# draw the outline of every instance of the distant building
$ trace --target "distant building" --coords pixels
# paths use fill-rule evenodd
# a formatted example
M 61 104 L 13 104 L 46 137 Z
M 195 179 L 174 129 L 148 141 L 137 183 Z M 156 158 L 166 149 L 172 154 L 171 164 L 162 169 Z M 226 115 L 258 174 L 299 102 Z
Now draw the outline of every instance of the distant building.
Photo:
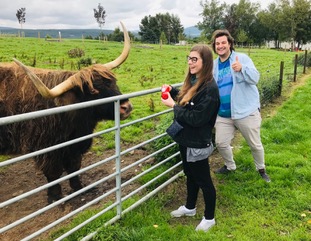
M 280 48 L 283 49 L 294 50 L 298 50 L 297 47 L 298 45 L 293 42 L 283 42 L 281 43 L 280 44 Z M 299 50 L 310 50 L 311 48 L 311 43 L 309 43 L 301 45 Z M 269 41 L 271 42 L 267 42 L 266 45 L 267 48 L 275 48 L 276 46 L 275 47 L 275 42 L 273 41 Z
M 182 41 L 178 41 L 180 42 L 174 45 L 177 45 L 183 46 L 187 45 L 187 41 L 183 40 Z

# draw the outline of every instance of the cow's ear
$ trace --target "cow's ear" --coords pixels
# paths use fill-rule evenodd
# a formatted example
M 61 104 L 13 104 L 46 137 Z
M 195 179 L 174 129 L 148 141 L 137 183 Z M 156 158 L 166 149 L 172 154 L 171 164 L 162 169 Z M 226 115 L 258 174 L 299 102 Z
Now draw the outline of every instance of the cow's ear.
M 56 106 L 63 106 L 72 104 L 77 103 L 79 102 L 75 93 L 71 91 L 68 91 L 61 95 L 55 98 L 54 97 L 54 102 Z

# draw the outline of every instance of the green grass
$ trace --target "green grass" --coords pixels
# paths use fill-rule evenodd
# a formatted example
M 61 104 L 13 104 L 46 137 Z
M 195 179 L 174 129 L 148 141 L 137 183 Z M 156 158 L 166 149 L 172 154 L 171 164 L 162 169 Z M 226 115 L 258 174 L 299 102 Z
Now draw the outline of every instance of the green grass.
M 310 240 L 311 234 L 311 201 L 310 135 L 311 125 L 310 119 L 311 115 L 310 106 L 311 81 L 309 79 L 306 86 L 297 90 L 294 96 L 279 109 L 275 116 L 264 119 L 262 131 L 262 137 L 266 152 L 266 162 L 268 171 L 272 179 L 270 184 L 264 183 L 259 177 L 255 170 L 249 150 L 243 141 L 239 150 L 234 153 L 239 168 L 234 175 L 224 176 L 213 176 L 217 190 L 216 226 L 206 234 L 194 232 L 194 228 L 201 220 L 203 211 L 201 199 L 198 203 L 198 215 L 190 218 L 172 219 L 169 214 L 171 210 L 183 204 L 185 196 L 185 179 L 181 178 L 156 197 L 126 215 L 114 225 L 103 228 L 93 240 L 174 240 L 205 240 L 256 240 Z M 187 66 L 185 57 L 190 50 L 190 46 L 172 46 L 144 45 L 137 43 L 133 43 L 130 55 L 127 61 L 114 71 L 118 79 L 118 84 L 123 93 L 129 93 L 146 89 L 160 87 L 164 83 L 172 84 L 179 83 L 183 80 Z M 48 42 L 43 39 L 19 38 L 0 38 L 0 62 L 10 62 L 14 56 L 26 64 L 31 65 L 35 60 L 37 67 L 56 69 L 75 69 L 78 59 L 70 59 L 67 54 L 70 49 L 81 48 L 87 53 L 84 57 L 91 57 L 93 61 L 103 63 L 114 59 L 122 51 L 122 43 L 105 43 L 87 40 L 65 40 L 61 42 Z M 293 65 L 292 61 L 296 53 L 262 49 L 237 49 L 250 55 L 261 74 L 263 78 L 277 75 L 281 61 L 285 61 L 285 77 L 293 73 Z M 160 93 L 143 97 L 133 98 L 134 112 L 127 122 L 165 109 L 160 102 Z M 136 125 L 127 129 L 122 137 L 124 142 L 132 144 L 142 141 L 141 132 L 146 139 L 155 130 L 157 125 L 161 125 L 162 117 L 155 120 Z M 111 134 L 109 141 L 102 143 L 103 139 L 107 140 L 106 136 L 98 138 L 94 141 L 94 151 L 99 153 L 103 151 L 102 147 L 114 148 L 113 144 L 114 139 Z M 91 226 L 78 232 L 67 240 L 74 240 L 101 226 L 105 219 L 110 217 L 104 217 Z M 98 124 L 100 129 L 112 126 L 112 121 Z M 81 214 L 81 219 L 90 213 Z
M 69 58 L 68 51 L 77 48 L 82 49 L 85 54 L 82 58 L 91 58 L 93 63 L 105 63 L 114 59 L 121 53 L 123 47 L 123 43 L 111 42 L 101 42 L 95 40 L 64 39 L 60 42 L 53 42 L 45 41 L 44 38 L 24 38 L 0 37 L 0 62 L 11 62 L 13 57 L 18 59 L 27 65 L 34 65 L 40 68 L 78 70 L 78 63 L 81 58 Z M 170 84 L 181 83 L 184 79 L 187 68 L 186 56 L 189 52 L 191 46 L 185 46 L 142 44 L 135 41 L 132 45 L 128 59 L 119 67 L 113 70 L 117 78 L 122 93 L 129 93 L 154 88 L 158 88 L 165 83 Z M 293 74 L 293 60 L 296 53 L 265 49 L 250 49 L 245 48 L 236 50 L 250 55 L 262 76 L 259 86 L 263 84 L 272 83 L 272 80 L 278 80 L 279 76 L 280 62 L 284 61 L 285 70 L 284 71 L 285 78 L 284 89 L 288 83 L 288 76 Z M 160 97 L 160 93 L 155 93 L 147 96 L 143 96 L 131 99 L 134 107 L 131 117 L 122 122 L 127 122 L 136 119 L 158 112 L 167 108 L 161 103 Z M 137 143 L 141 141 L 141 133 L 152 133 L 159 120 L 157 117 L 155 120 L 150 120 L 141 125 L 137 125 L 127 128 L 121 136 L 123 143 Z M 106 148 L 113 148 L 113 143 L 114 139 L 113 134 L 104 136 L 97 141 L 105 140 L 102 146 Z M 108 128 L 114 124 L 110 121 L 99 123 L 101 129 Z M 149 135 L 142 135 L 146 139 L 150 137 Z M 300 67 L 298 73 L 302 72 Z M 96 152 L 99 147 L 95 147 Z
M 310 148 L 311 140 L 311 113 L 310 109 L 311 79 L 309 79 L 306 84 L 295 91 L 294 95 L 279 108 L 275 116 L 265 119 L 262 128 L 262 137 L 266 152 L 266 163 L 268 172 L 273 180 L 269 184 L 261 180 L 255 169 L 250 152 L 244 141 L 240 142 L 241 148 L 235 151 L 235 157 L 237 164 L 237 171 L 229 176 L 213 175 L 217 190 L 216 226 L 207 233 L 198 233 L 193 230 L 199 222 L 203 212 L 203 200 L 199 198 L 198 209 L 199 213 L 195 217 L 191 217 L 175 219 L 171 218 L 169 214 L 172 209 L 182 205 L 185 197 L 185 181 L 183 177 L 169 188 L 133 211 L 123 216 L 122 220 L 109 227 L 103 228 L 93 240 L 136 240 L 179 240 L 236 240 L 240 241 L 259 240 L 271 241 L 280 240 L 297 240 L 306 241 L 311 239 L 311 191 L 310 187 L 311 179 L 311 152 Z

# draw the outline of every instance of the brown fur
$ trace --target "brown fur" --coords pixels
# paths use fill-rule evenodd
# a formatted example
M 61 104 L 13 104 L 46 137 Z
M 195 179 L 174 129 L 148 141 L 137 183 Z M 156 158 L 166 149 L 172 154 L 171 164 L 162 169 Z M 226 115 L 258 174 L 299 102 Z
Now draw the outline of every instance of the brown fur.
M 115 77 L 112 72 L 100 65 L 94 65 L 78 72 L 70 71 L 62 71 L 34 68 L 30 68 L 32 72 L 36 74 L 48 88 L 52 88 L 76 73 L 75 78 L 76 87 L 53 99 L 46 99 L 41 96 L 29 78 L 21 68 L 16 63 L 0 63 L 0 117 L 10 116 L 60 106 L 82 102 L 113 96 L 121 94 L 117 85 Z M 114 119 L 114 106 L 112 102 L 108 104 L 102 105 L 34 119 L 29 121 L 21 122 L 0 126 L 0 154 L 12 154 L 27 153 L 67 141 L 85 135 L 92 133 L 98 121 L 105 119 Z M 92 140 L 90 139 L 52 152 L 43 154 L 34 158 L 39 169 L 43 171 L 49 182 L 59 178 L 64 170 L 69 174 L 80 169 L 82 156 L 91 146 Z M 61 197 L 61 189 L 58 184 L 48 189 L 48 201 L 51 202 Z M 121 102 L 121 119 L 127 118 L 132 108 L 128 99 Z M 82 187 L 78 175 L 70 180 L 71 187 L 76 190 Z

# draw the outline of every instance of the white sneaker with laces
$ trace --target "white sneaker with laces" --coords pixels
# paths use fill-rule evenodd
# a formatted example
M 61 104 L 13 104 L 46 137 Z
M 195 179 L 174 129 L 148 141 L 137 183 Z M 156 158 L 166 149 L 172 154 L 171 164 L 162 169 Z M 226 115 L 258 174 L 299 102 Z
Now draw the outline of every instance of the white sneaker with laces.
M 194 209 L 188 209 L 184 206 L 180 206 L 178 209 L 171 212 L 171 216 L 174 217 L 189 216 L 194 216 L 196 213 L 196 208 Z
M 215 219 L 209 220 L 205 219 L 205 218 L 204 216 L 202 220 L 196 228 L 196 231 L 201 231 L 199 230 L 206 232 L 212 227 L 215 225 Z

